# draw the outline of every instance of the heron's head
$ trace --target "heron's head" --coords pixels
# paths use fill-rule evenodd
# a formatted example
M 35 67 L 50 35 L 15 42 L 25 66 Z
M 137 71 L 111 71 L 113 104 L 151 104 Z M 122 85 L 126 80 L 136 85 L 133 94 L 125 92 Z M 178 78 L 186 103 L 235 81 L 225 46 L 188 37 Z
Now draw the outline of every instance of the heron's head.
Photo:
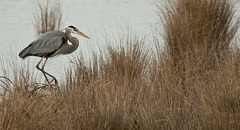
M 66 28 L 64 29 L 67 30 L 68 30 L 72 33 L 78 34 L 85 37 L 89 39 L 92 39 L 86 35 L 78 30 L 79 29 L 71 25 Z

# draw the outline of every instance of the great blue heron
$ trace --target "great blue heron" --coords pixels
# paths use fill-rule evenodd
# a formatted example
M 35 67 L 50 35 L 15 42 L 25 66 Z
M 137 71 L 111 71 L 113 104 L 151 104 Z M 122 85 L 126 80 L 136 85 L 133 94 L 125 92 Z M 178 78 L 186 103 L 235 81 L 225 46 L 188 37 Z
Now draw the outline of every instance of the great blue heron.
M 49 84 L 54 80 L 55 80 L 55 84 L 58 85 L 58 83 L 55 77 L 44 71 L 44 67 L 49 57 L 53 57 L 60 54 L 69 54 L 73 52 L 78 48 L 79 44 L 79 42 L 77 38 L 76 37 L 72 37 L 71 33 L 75 33 L 83 36 L 89 39 L 91 38 L 79 31 L 76 27 L 72 26 L 67 26 L 69 27 L 65 28 L 65 34 L 63 31 L 57 30 L 47 32 L 39 36 L 36 40 L 31 43 L 19 53 L 19 56 L 23 59 L 27 58 L 29 56 L 35 56 L 42 57 L 41 59 L 36 66 L 37 69 L 41 71 Z M 41 68 L 40 69 L 39 65 L 42 61 L 45 57 L 46 59 Z M 46 75 L 47 75 L 53 78 L 54 79 L 50 82 L 48 79 Z M 72 44 L 70 45 L 69 43 L 68 45 L 68 39 Z

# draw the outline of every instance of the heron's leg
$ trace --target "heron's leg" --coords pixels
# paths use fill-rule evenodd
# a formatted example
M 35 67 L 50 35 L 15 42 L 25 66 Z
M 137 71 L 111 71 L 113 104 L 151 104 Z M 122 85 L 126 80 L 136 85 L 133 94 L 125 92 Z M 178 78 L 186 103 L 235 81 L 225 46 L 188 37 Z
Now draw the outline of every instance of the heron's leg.
M 48 59 L 47 57 L 45 61 L 43 64 L 42 69 L 44 73 L 51 77 L 55 80 L 55 83 L 58 87 L 58 82 L 56 78 L 52 75 L 48 73 L 45 71 L 44 70 L 45 65 Z
M 40 69 L 40 67 L 39 66 L 42 61 L 45 57 L 43 56 L 36 66 L 36 68 L 42 72 L 45 78 L 49 84 L 50 84 L 50 83 L 46 75 L 44 70 Z M 47 60 L 47 59 L 46 58 L 46 60 Z M 46 61 L 45 60 L 45 62 L 46 62 Z

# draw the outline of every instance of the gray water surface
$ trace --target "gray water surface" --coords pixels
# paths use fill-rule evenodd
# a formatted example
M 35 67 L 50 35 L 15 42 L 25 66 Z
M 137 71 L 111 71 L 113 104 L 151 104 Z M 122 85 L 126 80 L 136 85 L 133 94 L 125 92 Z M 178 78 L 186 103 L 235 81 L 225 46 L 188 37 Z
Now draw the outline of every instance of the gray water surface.
M 145 0 L 78 0 L 62 0 L 62 4 L 64 20 L 63 28 L 69 25 L 73 25 L 79 28 L 79 30 L 83 32 L 93 39 L 89 40 L 83 37 L 74 35 L 79 39 L 80 47 L 72 54 L 67 56 L 63 55 L 55 57 L 49 60 L 45 68 L 46 71 L 56 76 L 58 80 L 61 79 L 65 71 L 71 64 L 69 59 L 81 52 L 87 58 L 91 56 L 92 51 L 97 51 L 99 47 L 104 47 L 105 41 L 107 39 L 113 40 L 119 36 L 126 35 L 127 26 L 134 32 L 139 34 L 150 35 L 152 26 L 156 20 L 155 16 L 153 1 Z M 9 64 L 20 70 L 26 69 L 35 70 L 35 66 L 41 58 L 35 57 L 30 57 L 25 60 L 20 59 L 18 56 L 19 52 L 36 38 L 36 35 L 33 24 L 33 16 L 36 6 L 36 1 L 32 0 L 0 0 L 0 27 L 1 25 L 0 35 L 1 39 L 0 44 L 0 50 L 1 62 L 0 69 L 5 68 L 9 69 Z M 23 64 L 29 64 L 29 67 L 23 67 Z M 4 74 L 0 70 L 0 75 Z

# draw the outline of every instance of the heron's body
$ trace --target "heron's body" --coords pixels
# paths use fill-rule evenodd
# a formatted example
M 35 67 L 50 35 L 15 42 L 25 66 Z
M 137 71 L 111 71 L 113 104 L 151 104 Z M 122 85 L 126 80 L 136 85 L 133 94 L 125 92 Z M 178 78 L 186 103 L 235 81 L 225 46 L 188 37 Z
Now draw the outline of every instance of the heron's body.
M 63 32 L 59 30 L 53 30 L 55 31 L 50 31 L 43 34 L 39 36 L 36 40 L 31 43 L 24 49 L 19 53 L 19 56 L 24 59 L 29 56 L 37 56 L 41 57 L 45 56 L 46 58 L 55 56 L 59 54 L 68 54 L 76 50 L 79 45 L 77 41 L 77 45 L 73 44 L 71 45 L 76 49 L 69 51 L 64 51 L 66 47 L 69 48 L 68 46 L 72 46 L 68 44 L 68 36 Z
M 72 37 L 71 33 L 75 33 L 83 36 L 90 39 L 90 38 L 81 32 L 76 28 L 73 26 L 69 26 L 65 29 L 66 30 L 65 32 L 58 30 L 50 31 L 43 34 L 39 36 L 36 40 L 31 43 L 19 53 L 19 56 L 23 59 L 27 58 L 29 56 L 35 56 L 42 57 L 42 58 L 37 65 L 36 68 L 43 72 L 44 75 L 47 81 L 50 83 L 47 78 L 46 75 L 46 74 L 53 78 L 57 84 L 57 81 L 55 77 L 51 75 L 44 71 L 44 67 L 48 58 L 51 57 L 53 57 L 60 54 L 69 54 L 73 52 L 78 48 L 79 44 L 78 38 Z M 45 62 L 43 64 L 42 69 L 39 68 L 39 64 L 42 62 L 43 58 L 46 58 Z M 68 44 L 68 42 L 69 41 L 73 44 Z

